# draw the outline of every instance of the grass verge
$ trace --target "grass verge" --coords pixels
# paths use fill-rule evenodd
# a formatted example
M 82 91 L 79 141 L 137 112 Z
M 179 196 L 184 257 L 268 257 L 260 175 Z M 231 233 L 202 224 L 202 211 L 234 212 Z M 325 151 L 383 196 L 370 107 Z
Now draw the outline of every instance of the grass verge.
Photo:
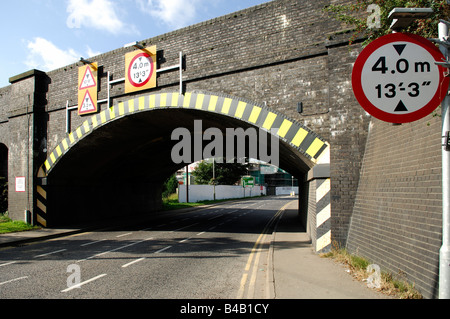
M 335 247 L 338 245 L 332 245 L 334 246 L 330 252 L 319 255 L 324 258 L 330 258 L 339 263 L 341 263 L 347 266 L 351 275 L 356 279 L 360 281 L 367 281 L 368 277 L 372 274 L 367 271 L 367 267 L 372 263 L 366 259 L 349 253 L 345 248 Z M 396 276 L 385 272 L 381 272 L 381 280 L 379 288 L 372 288 L 375 290 L 400 299 L 423 299 L 422 295 L 415 289 L 414 284 L 410 284 L 406 280 L 398 279 L 405 275 L 400 273 Z
M 10 219 L 6 213 L 4 214 L 0 214 L 0 234 L 7 233 L 25 231 L 40 228 L 36 226 L 33 226 L 23 221 L 14 221 Z

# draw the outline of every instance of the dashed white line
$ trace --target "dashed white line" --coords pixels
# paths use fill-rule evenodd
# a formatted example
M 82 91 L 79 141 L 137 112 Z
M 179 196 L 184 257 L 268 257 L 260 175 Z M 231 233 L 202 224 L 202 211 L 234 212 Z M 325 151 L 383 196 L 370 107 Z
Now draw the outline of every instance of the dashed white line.
M 123 234 L 120 235 L 117 235 L 116 238 L 118 238 L 130 235 L 133 233 L 131 232 Z
M 93 255 L 84 259 L 79 260 L 76 262 L 79 262 L 87 260 L 104 255 L 105 254 L 119 250 L 141 243 L 145 241 L 153 239 L 153 237 L 151 237 L 146 239 L 131 243 L 127 245 L 121 246 L 117 248 L 100 253 Z
M 98 241 L 89 242 L 81 245 L 79 245 L 83 247 L 86 246 L 101 242 L 107 240 L 105 239 L 100 239 L 102 240 L 96 240 Z
M 66 292 L 76 288 L 82 287 L 81 286 L 98 279 L 103 277 L 107 275 L 108 274 L 102 274 L 100 275 L 99 275 L 83 282 L 77 284 L 63 290 L 60 292 Z
M 161 249 L 155 252 L 155 254 L 161 253 L 162 252 L 171 248 L 173 246 L 168 246 L 166 247 Z
M 11 261 L 13 262 L 9 262 L 2 264 L 0 264 L 0 267 L 10 265 L 18 262 L 16 261 Z
M 47 253 L 34 256 L 34 258 L 42 257 L 54 254 L 68 250 L 66 249 L 62 249 L 60 250 L 59 250 Z
M 147 258 L 145 257 L 141 257 L 143 258 L 139 258 L 133 261 L 128 263 L 121 266 L 123 268 L 125 268 L 131 265 L 141 261 Z
M 188 228 L 192 226 L 196 225 L 199 223 L 196 223 L 192 224 L 185 226 L 182 227 L 171 231 L 172 232 L 178 231 L 183 229 Z
M 3 282 L 0 283 L 0 286 L 5 284 L 20 280 L 28 278 L 28 276 L 25 276 L 21 277 L 13 279 Z
M 220 214 L 222 215 L 215 216 L 208 219 L 208 220 L 212 220 L 220 217 L 224 215 L 225 214 Z

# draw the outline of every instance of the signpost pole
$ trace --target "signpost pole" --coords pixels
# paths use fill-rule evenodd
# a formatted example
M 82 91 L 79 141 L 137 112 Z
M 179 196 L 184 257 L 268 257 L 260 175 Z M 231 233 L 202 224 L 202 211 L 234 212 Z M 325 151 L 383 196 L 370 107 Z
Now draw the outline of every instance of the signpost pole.
M 439 264 L 439 299 L 450 299 L 450 176 L 450 150 L 447 146 L 447 136 L 450 129 L 450 118 L 449 105 L 450 99 L 448 93 L 441 104 L 442 110 L 442 183 L 442 245 L 439 253 L 440 257 Z M 446 41 L 448 37 L 448 25 L 440 21 L 439 26 L 439 40 Z M 448 58 L 448 48 L 444 45 L 440 45 L 440 49 L 447 62 Z

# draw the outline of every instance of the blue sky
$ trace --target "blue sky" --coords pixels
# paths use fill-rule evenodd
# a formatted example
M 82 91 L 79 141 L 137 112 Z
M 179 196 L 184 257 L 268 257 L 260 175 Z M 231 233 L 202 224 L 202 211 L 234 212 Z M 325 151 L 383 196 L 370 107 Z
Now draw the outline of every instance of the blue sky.
M 79 61 L 80 57 L 86 58 L 121 47 L 125 44 L 153 37 L 190 25 L 217 17 L 269 1 L 270 0 L 13 0 L 2 1 L 0 12 L 1 47 L 0 54 L 0 88 L 9 85 L 9 78 L 32 69 L 48 71 Z

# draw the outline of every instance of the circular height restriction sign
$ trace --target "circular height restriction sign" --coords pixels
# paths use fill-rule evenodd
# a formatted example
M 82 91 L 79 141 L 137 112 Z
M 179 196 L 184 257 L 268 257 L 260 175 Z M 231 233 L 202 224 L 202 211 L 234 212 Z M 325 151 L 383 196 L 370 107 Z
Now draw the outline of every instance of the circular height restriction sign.
M 431 113 L 441 102 L 447 93 L 450 78 L 443 75 L 446 69 L 434 63 L 441 62 L 445 58 L 435 45 L 423 37 L 411 34 L 395 33 L 383 36 L 372 42 L 361 52 L 354 64 L 352 75 L 352 84 L 355 97 L 363 108 L 371 115 L 386 122 L 397 123 L 404 123 L 416 121 Z
M 151 46 L 125 54 L 125 93 L 128 93 L 152 88 L 156 87 L 156 46 Z
M 128 79 L 133 86 L 138 87 L 144 86 L 150 79 L 153 73 L 153 58 L 147 53 L 143 52 L 136 55 L 132 60 L 129 66 L 128 71 Z

